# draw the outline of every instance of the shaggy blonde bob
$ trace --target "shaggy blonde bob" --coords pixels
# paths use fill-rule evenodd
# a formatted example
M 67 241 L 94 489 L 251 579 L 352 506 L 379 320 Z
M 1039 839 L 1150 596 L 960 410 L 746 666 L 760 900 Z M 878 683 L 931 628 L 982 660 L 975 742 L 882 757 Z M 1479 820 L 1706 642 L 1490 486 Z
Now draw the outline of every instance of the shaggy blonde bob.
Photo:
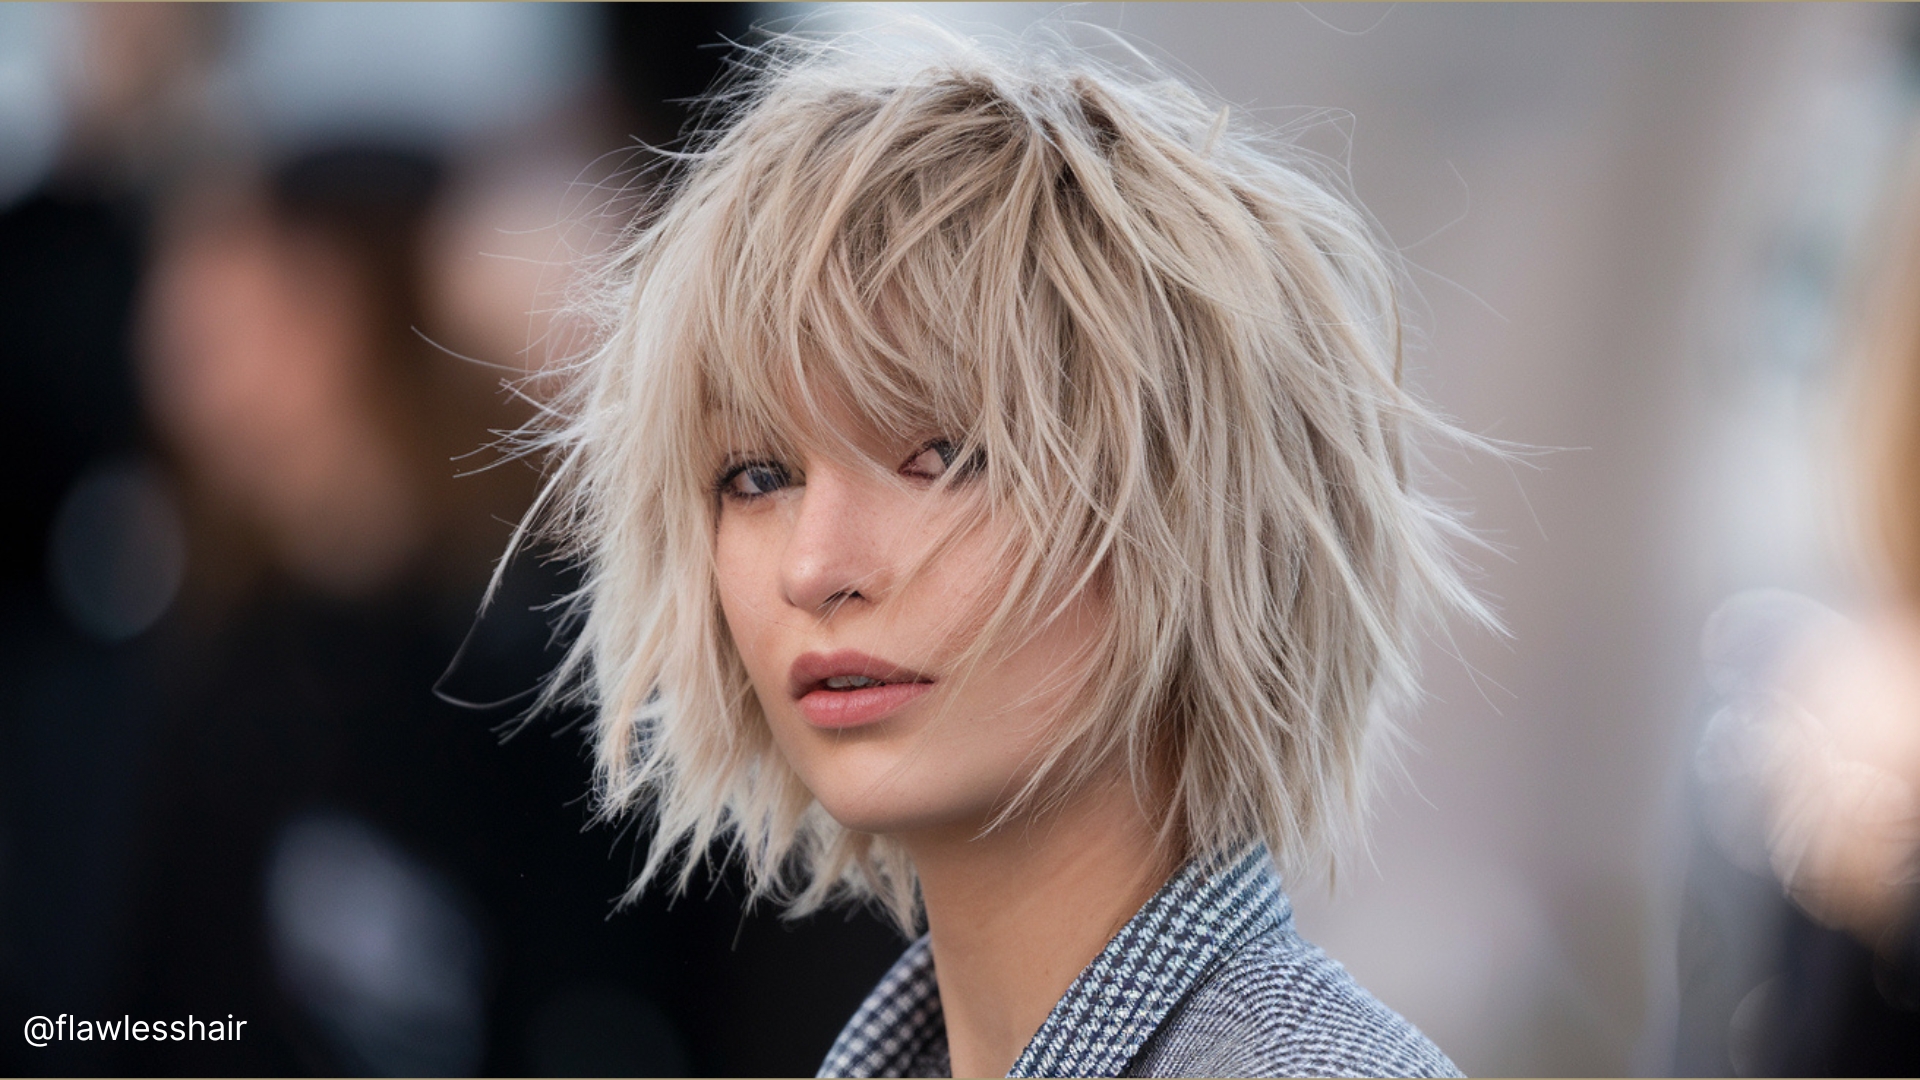
M 1216 858 L 1263 840 L 1285 869 L 1318 861 L 1357 820 L 1388 714 L 1414 697 L 1416 629 L 1448 608 L 1482 614 L 1448 551 L 1456 518 L 1410 486 L 1418 444 L 1454 434 L 1399 385 L 1401 334 L 1394 266 L 1362 216 L 1284 144 L 1240 129 L 1224 110 L 1167 76 L 1122 73 L 1066 46 L 984 44 L 925 29 L 897 40 L 787 38 L 757 50 L 620 250 L 598 310 L 604 328 L 535 443 L 552 455 L 551 484 L 530 519 L 584 566 L 578 639 L 547 695 L 579 694 L 593 709 L 601 812 L 645 811 L 653 837 L 632 894 L 677 863 L 679 884 L 720 843 L 742 861 L 754 890 L 807 910 L 838 894 L 878 900 L 906 927 L 917 919 L 913 870 L 896 845 L 831 821 L 779 755 L 723 619 L 714 582 L 715 477 L 730 450 L 807 448 L 863 461 L 854 439 L 813 419 L 829 401 L 871 432 L 941 432 L 957 444 L 969 497 L 1013 525 L 1002 563 L 1007 591 L 968 654 L 977 662 L 1041 624 L 1081 589 L 1100 588 L 1114 613 L 1048 755 L 1007 803 L 1002 819 L 1068 789 L 1101 762 L 1124 761 L 1172 854 Z

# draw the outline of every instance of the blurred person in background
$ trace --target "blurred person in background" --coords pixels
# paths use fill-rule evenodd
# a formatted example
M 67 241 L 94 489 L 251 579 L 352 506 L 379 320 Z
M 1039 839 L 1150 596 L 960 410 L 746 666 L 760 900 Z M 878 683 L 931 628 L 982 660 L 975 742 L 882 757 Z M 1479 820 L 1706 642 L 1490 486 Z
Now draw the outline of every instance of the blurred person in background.
M 1716 610 L 1703 635 L 1708 679 L 1721 706 L 1707 726 L 1694 765 L 1706 821 L 1717 850 L 1695 865 L 1683 945 L 1681 1071 L 1729 1071 L 1742 1075 L 1913 1075 L 1920 1072 L 1920 197 L 1919 174 L 1910 167 L 1905 200 L 1860 339 L 1849 453 L 1873 579 L 1867 612 L 1852 618 L 1799 594 L 1769 588 L 1737 594 Z
M 489 506 L 509 514 L 518 496 L 505 469 L 456 485 L 449 464 L 487 430 L 491 373 L 439 353 L 420 337 L 418 240 L 440 176 L 437 162 L 414 153 L 355 147 L 308 155 L 279 169 L 257 193 L 243 174 L 196 183 L 157 243 L 144 302 L 144 398 L 183 479 L 193 559 L 164 693 L 164 727 L 141 850 L 131 1007 L 154 1017 L 285 998 L 321 1035 L 305 1058 L 261 1056 L 302 1048 L 292 1025 L 257 1016 L 245 1048 L 182 1046 L 183 1068 L 235 1069 L 237 1048 L 261 1071 L 468 1072 L 482 1061 L 484 947 L 461 883 L 489 866 L 432 867 L 409 852 L 456 852 L 500 797 L 486 725 L 435 704 L 431 688 L 460 642 L 486 555 L 461 547 Z M 401 944 L 352 961 L 355 938 Z M 537 680 L 536 648 L 518 675 Z M 336 892 L 313 908 L 322 884 Z
M 743 34 L 751 9 L 729 4 L 591 15 L 609 76 L 533 134 L 507 132 L 461 147 L 352 129 L 253 147 L 195 93 L 256 13 L 131 5 L 84 11 L 83 69 L 126 91 L 95 96 L 112 122 L 75 121 L 75 146 L 124 146 L 114 154 L 82 153 L 0 221 L 7 372 L 27 381 L 17 433 L 46 452 L 22 461 L 38 523 L 17 531 L 9 561 L 5 820 L 0 835 L 5 1000 L 16 1012 L 247 1019 L 239 1043 L 64 1044 L 26 1052 L 21 1072 L 794 1073 L 817 1063 L 845 1015 L 898 949 L 891 932 L 869 919 L 789 925 L 741 910 L 737 884 L 718 874 L 670 912 L 657 902 L 608 918 L 635 853 L 609 833 L 585 833 L 580 750 L 544 725 L 501 743 L 515 710 L 552 661 L 546 603 L 570 587 L 563 568 L 516 565 L 484 620 L 473 619 L 492 557 L 528 494 L 525 471 L 495 464 L 481 448 L 525 410 L 499 389 L 537 364 L 542 328 L 527 275 L 460 276 L 462 256 L 514 244 L 512 213 L 559 200 L 585 147 L 671 138 L 680 117 L 659 100 L 698 92 L 724 54 L 696 46 Z M 354 56 L 315 53 L 333 70 Z M 342 27 L 380 13 L 343 11 Z
M 138 403 L 132 356 L 133 309 L 144 263 L 151 205 L 180 165 L 201 152 L 204 88 L 224 34 L 224 12 L 196 5 L 103 5 L 61 9 L 21 6 L 5 11 L 0 36 L 32 41 L 32 21 L 69 20 L 72 63 L 41 56 L 62 122 L 37 133 L 46 155 L 35 164 L 29 133 L 9 129 L 0 140 L 9 187 L 0 193 L 0 370 L 8 380 L 0 417 L 14 449 L 5 464 L 10 516 L 0 547 L 0 1001 L 10 1016 L 103 1007 L 120 955 L 137 780 L 155 721 L 152 665 L 145 638 L 172 605 L 185 564 L 181 521 Z M 19 1063 L 20 1071 L 105 1069 L 98 1046 L 72 1043 Z M 23 1047 L 10 1041 L 0 1055 L 8 1065 Z M 31 87 L 12 79 L 0 93 L 22 94 Z

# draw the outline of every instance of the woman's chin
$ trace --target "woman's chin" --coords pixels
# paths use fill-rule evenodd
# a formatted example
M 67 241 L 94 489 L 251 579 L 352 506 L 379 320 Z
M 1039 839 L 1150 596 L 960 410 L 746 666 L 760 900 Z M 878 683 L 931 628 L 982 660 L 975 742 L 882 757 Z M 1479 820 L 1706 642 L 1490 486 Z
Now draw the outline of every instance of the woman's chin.
M 902 792 L 869 792 L 857 794 L 816 793 L 816 798 L 830 817 L 844 828 L 854 832 L 893 837 L 930 836 L 948 834 L 970 837 L 979 833 L 990 819 L 990 813 L 983 807 L 974 805 L 974 800 L 934 801 L 921 797 L 908 797 Z

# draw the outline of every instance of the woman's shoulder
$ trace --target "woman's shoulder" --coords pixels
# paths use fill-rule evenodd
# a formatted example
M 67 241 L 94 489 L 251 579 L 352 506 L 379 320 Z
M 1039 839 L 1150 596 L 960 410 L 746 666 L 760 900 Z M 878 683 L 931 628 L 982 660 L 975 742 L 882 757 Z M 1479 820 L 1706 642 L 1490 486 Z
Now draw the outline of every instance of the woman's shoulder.
M 1456 1066 L 1415 1026 L 1368 993 L 1339 964 L 1284 925 L 1250 939 L 1233 952 L 1168 1017 L 1128 1071 L 1138 1076 L 1459 1076 Z

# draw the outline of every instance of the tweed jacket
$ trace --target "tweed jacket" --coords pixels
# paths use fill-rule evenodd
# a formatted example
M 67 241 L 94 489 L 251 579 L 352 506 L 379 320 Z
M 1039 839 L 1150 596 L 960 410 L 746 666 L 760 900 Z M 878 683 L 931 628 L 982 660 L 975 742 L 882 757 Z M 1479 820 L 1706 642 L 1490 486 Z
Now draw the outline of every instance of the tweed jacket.
M 1294 933 L 1291 910 L 1265 847 L 1256 847 L 1231 865 L 1210 868 L 1197 860 L 1181 870 L 1125 925 L 1071 985 L 1018 1058 L 1008 1076 L 1459 1076 L 1451 1061 L 1411 1024 L 1363 990 L 1340 965 Z M 950 1059 L 928 938 L 922 937 L 891 968 L 840 1034 L 819 1071 L 823 1077 L 949 1076 Z

